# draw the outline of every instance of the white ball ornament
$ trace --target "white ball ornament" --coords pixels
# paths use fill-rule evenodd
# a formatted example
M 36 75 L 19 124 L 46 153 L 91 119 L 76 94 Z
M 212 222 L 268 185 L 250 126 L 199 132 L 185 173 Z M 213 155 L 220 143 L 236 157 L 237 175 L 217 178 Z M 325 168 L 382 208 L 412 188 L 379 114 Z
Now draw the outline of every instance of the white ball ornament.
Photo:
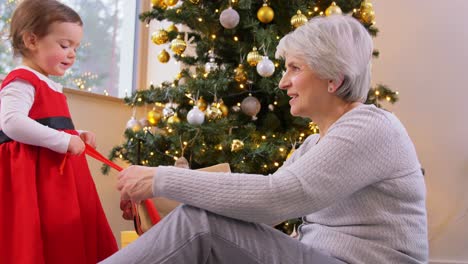
M 256 67 L 258 74 L 262 76 L 263 77 L 268 77 L 272 76 L 275 70 L 275 66 L 273 62 L 266 56 L 264 56 L 262 60 L 262 61 L 259 62 Z
M 196 125 L 200 125 L 204 122 L 205 114 L 197 107 L 199 106 L 194 106 L 193 109 L 190 110 L 187 115 L 187 120 L 189 124 Z
M 126 125 L 127 130 L 128 129 L 132 129 L 135 132 L 139 131 L 140 129 L 141 131 L 141 125 L 138 121 L 133 115 L 128 121 Z
M 222 26 L 227 29 L 231 29 L 235 28 L 238 24 L 240 19 L 238 12 L 231 7 L 228 8 L 221 12 L 220 19 L 219 19 Z

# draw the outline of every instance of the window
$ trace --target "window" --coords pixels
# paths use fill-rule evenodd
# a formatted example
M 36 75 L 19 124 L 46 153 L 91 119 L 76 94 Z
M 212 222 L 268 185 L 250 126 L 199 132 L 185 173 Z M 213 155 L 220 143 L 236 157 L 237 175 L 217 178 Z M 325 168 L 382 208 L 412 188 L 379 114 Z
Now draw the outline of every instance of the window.
M 118 97 L 123 97 L 130 94 L 137 87 L 138 75 L 137 62 L 141 23 L 138 19 L 138 15 L 142 10 L 141 1 L 115 0 L 60 0 L 71 7 L 79 13 L 84 23 L 84 36 L 77 55 L 77 60 L 74 66 L 62 77 L 54 79 L 68 88 L 84 90 L 93 93 Z M 0 44 L 0 74 L 6 74 L 19 63 L 11 59 L 12 55 L 10 43 L 6 41 L 8 36 L 9 20 L 15 7 L 21 0 L 0 1 L 0 36 L 3 40 Z

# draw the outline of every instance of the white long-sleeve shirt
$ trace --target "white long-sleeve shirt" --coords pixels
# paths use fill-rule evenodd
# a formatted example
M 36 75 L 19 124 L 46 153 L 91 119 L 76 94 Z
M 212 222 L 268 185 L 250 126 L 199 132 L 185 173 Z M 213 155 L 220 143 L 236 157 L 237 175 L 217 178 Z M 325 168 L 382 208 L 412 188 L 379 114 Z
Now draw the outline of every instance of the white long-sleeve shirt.
M 29 112 L 33 104 L 35 96 L 35 89 L 29 82 L 18 79 L 11 82 L 0 91 L 0 129 L 10 138 L 16 141 L 27 144 L 44 147 L 60 153 L 66 153 L 71 136 L 70 134 L 50 128 L 39 123 L 28 117 Z M 63 86 L 51 80 L 44 75 L 26 66 L 20 66 L 19 68 L 28 70 L 32 72 L 42 80 L 46 82 L 50 88 L 58 92 L 62 92 Z
M 394 115 L 371 105 L 361 105 L 346 113 L 330 127 L 327 134 L 318 141 L 318 135 L 311 135 L 275 173 L 267 176 L 248 174 L 224 173 L 210 173 L 165 166 L 158 167 L 153 182 L 153 195 L 165 197 L 230 217 L 248 221 L 272 224 L 304 215 L 304 223 L 299 230 L 301 242 L 326 251 L 348 263 L 427 263 L 428 255 L 427 222 L 425 203 L 425 184 L 414 146 L 402 124 Z

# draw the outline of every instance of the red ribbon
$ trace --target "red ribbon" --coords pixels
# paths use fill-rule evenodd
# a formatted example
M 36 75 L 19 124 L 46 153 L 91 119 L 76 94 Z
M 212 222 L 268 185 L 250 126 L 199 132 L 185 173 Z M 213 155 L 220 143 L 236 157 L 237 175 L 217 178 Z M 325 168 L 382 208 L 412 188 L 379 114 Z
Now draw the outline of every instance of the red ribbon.
M 119 172 L 123 170 L 123 168 L 114 163 L 105 157 L 95 149 L 89 145 L 85 144 L 86 145 L 85 149 L 85 153 L 91 157 L 92 157 L 97 160 L 102 162 L 107 165 L 115 169 Z M 153 203 L 151 199 L 147 199 L 143 201 L 143 203 L 146 207 L 149 216 L 153 225 L 159 222 L 160 221 L 160 217 L 158 212 Z M 135 208 L 133 211 L 134 213 L 134 217 L 138 215 L 135 204 L 136 203 L 132 202 L 132 208 Z

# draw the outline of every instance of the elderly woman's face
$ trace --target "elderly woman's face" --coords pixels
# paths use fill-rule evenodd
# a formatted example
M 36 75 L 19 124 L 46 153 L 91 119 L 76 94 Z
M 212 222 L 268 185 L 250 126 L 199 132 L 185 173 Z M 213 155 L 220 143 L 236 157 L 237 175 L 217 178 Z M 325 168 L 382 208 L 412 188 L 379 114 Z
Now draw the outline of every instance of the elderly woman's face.
M 314 71 L 309 67 L 305 61 L 297 57 L 287 55 L 285 60 L 286 70 L 279 84 L 280 89 L 283 89 L 287 91 L 287 95 L 291 97 L 289 103 L 291 107 L 290 111 L 292 115 L 311 118 L 313 114 L 317 111 L 323 100 L 323 96 L 326 96 L 328 83 L 327 80 L 325 80 L 318 78 Z

